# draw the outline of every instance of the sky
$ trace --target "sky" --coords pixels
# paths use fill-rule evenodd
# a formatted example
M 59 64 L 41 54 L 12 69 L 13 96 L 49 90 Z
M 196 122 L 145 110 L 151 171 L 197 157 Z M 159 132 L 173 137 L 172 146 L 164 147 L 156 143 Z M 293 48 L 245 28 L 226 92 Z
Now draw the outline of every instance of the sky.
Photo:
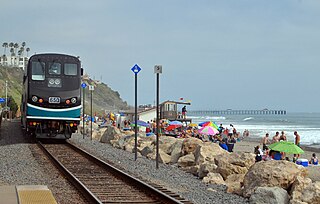
M 0 0 L 1 10 L 0 42 L 26 42 L 31 54 L 53 52 L 80 56 L 84 70 L 94 79 L 101 80 L 114 90 L 119 92 L 122 99 L 132 106 L 135 100 L 135 80 L 131 68 L 137 63 L 142 69 L 138 76 L 138 104 L 154 104 L 156 99 L 156 76 L 154 72 L 154 65 L 162 65 L 162 74 L 160 74 L 160 101 L 183 99 L 192 103 L 188 110 L 260 109 L 283 109 L 289 112 L 320 112 L 319 76 L 320 46 L 320 0 L 195 0 L 93 0 L 89 1 L 69 0 L 30 0 L 26 1 L 12 0 Z

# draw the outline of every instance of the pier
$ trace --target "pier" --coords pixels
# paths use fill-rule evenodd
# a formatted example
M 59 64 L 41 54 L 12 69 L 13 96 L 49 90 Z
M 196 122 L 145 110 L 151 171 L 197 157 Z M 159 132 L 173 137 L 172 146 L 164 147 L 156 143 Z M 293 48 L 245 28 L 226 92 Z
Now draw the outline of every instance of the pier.
M 188 111 L 188 115 L 286 115 L 286 110 L 270 110 L 266 109 L 262 110 L 231 110 L 227 109 L 229 110 L 190 110 Z

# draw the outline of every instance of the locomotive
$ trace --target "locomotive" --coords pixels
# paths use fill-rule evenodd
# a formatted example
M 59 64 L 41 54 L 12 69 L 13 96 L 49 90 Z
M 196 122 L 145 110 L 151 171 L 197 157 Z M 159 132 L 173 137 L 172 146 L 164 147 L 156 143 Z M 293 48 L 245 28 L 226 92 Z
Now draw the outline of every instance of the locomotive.
M 43 54 L 36 54 L 30 57 L 28 64 L 23 77 L 23 88 L 21 108 L 22 117 L 21 117 L 22 127 L 26 135 L 32 136 L 34 138 L 69 139 L 76 130 L 80 122 L 81 112 L 81 92 L 80 88 L 81 84 L 81 78 L 83 71 L 79 58 L 77 57 L 64 54 L 56 54 L 47 53 Z

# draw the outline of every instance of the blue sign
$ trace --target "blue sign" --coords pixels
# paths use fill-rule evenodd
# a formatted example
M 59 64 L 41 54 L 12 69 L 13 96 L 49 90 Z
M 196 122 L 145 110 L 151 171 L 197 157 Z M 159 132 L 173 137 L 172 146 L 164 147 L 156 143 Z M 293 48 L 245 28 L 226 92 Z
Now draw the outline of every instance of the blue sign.
M 82 83 L 81 86 L 82 88 L 86 88 L 87 84 L 86 83 Z
M 131 69 L 134 73 L 135 74 L 137 75 L 141 70 L 141 69 L 136 63 Z
M 7 100 L 5 98 L 0 98 L 0 103 L 3 103 Z

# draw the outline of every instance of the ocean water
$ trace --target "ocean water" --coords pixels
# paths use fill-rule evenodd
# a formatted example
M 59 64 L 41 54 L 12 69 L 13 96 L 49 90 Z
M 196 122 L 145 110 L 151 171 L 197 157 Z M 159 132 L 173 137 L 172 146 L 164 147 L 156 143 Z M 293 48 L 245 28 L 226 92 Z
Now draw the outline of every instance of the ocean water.
M 187 117 L 192 119 L 192 123 L 198 123 L 206 121 L 214 121 L 218 126 L 223 123 L 223 127 L 227 127 L 231 124 L 233 124 L 237 131 L 242 133 L 245 129 L 248 129 L 250 133 L 250 137 L 254 137 L 261 138 L 267 133 L 269 133 L 271 139 L 275 134 L 276 131 L 284 131 L 289 141 L 294 141 L 294 131 L 296 131 L 300 134 L 301 138 L 301 144 L 306 145 L 320 145 L 320 113 L 288 113 L 285 115 L 225 115 L 221 116 L 215 115 L 208 115 L 198 116 L 188 115 Z

